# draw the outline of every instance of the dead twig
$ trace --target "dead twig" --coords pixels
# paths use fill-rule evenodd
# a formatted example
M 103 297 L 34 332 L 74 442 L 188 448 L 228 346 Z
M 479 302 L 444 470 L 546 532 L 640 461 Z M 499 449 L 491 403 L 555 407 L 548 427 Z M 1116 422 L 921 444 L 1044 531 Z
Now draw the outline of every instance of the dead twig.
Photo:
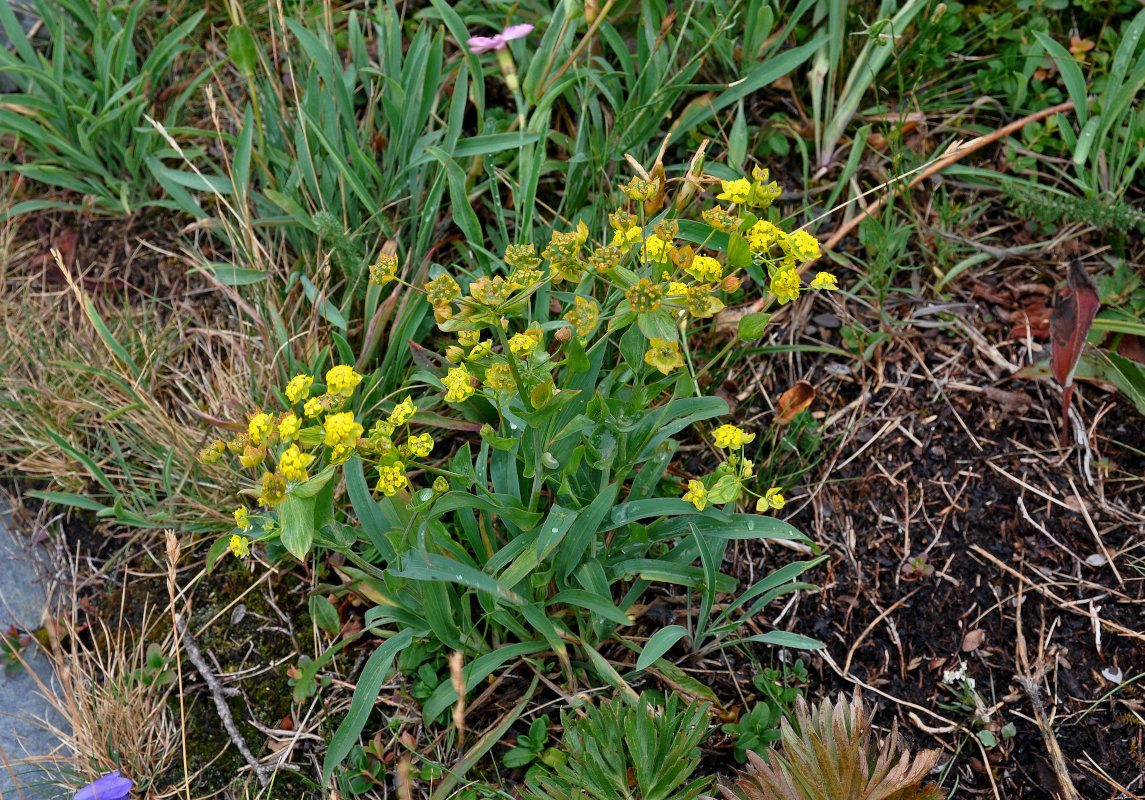
M 207 685 L 214 701 L 220 718 L 229 737 L 245 760 L 255 772 L 262 786 L 267 786 L 269 779 L 263 765 L 254 757 L 236 726 L 225 698 L 225 690 L 207 663 L 187 627 L 185 619 L 180 615 L 176 615 L 176 626 L 188 656 Z
M 1017 635 L 1017 659 L 1019 671 L 1016 675 L 1016 680 L 1030 700 L 1034 710 L 1038 727 L 1042 735 L 1060 791 L 1057 795 L 1063 800 L 1080 800 L 1080 796 L 1070 778 L 1065 759 L 1055 734 L 1040 691 L 1040 682 L 1045 670 L 1045 663 L 1040 657 L 1033 671 L 1030 669 L 1022 622 L 1022 612 L 1023 590 L 1019 584 L 1015 614 Z

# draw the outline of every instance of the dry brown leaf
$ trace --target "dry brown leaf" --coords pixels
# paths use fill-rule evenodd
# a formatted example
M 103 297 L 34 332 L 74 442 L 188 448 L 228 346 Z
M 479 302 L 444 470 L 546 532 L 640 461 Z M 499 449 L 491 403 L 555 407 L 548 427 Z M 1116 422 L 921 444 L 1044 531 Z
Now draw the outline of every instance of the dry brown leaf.
M 806 380 L 800 380 L 781 395 L 778 405 L 778 416 L 775 420 L 776 424 L 787 424 L 799 413 L 809 407 L 816 395 L 816 389 Z
M 975 629 L 966 633 L 962 640 L 961 649 L 964 652 L 970 652 L 975 650 L 983 643 L 985 636 L 985 632 L 981 629 Z

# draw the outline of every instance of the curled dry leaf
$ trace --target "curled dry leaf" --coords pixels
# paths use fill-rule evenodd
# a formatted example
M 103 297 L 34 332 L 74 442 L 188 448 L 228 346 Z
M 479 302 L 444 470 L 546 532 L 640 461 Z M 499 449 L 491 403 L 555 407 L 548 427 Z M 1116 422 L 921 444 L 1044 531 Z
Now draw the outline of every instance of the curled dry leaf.
M 800 380 L 781 395 L 778 405 L 778 415 L 776 419 L 776 424 L 787 424 L 798 414 L 809 406 L 816 396 L 816 389 L 807 380 Z
M 1063 445 L 1068 436 L 1068 413 L 1072 395 L 1074 374 L 1088 335 L 1100 305 L 1096 284 L 1078 260 L 1073 260 L 1070 265 L 1067 279 L 1069 288 L 1067 295 L 1056 304 L 1049 320 L 1051 339 L 1051 366 L 1054 377 L 1063 388 L 1063 420 L 1062 439 Z

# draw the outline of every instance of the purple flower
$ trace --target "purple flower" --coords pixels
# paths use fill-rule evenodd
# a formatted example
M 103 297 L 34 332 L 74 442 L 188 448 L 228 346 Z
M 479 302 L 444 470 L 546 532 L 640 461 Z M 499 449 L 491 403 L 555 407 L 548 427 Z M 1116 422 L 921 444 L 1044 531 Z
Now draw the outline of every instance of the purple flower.
M 120 772 L 117 770 L 96 780 L 79 790 L 72 800 L 125 800 L 129 795 L 133 786 L 133 781 L 120 776 Z
M 468 45 L 471 53 L 478 54 L 493 50 L 504 50 L 509 41 L 524 37 L 534 30 L 534 26 L 530 24 L 521 24 L 508 27 L 498 34 L 492 37 L 473 36 L 468 39 Z

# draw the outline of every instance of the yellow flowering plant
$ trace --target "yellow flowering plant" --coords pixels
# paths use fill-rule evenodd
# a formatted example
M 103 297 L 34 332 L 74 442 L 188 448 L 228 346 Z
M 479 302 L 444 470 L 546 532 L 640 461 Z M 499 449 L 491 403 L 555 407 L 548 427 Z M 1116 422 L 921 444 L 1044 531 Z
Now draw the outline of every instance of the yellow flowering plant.
M 249 527 L 231 534 L 281 547 L 297 558 L 337 552 L 347 587 L 375 605 L 365 616 L 367 628 L 390 633 L 378 652 L 389 658 L 415 640 L 436 654 L 457 651 L 488 666 L 470 685 L 501 666 L 500 653 L 549 654 L 560 672 L 549 676 L 574 692 L 580 682 L 573 661 L 587 670 L 590 682 L 608 682 L 627 693 L 633 690 L 598 650 L 612 638 L 640 653 L 641 670 L 683 639 L 697 653 L 727 644 L 743 615 L 756 613 L 778 594 L 805 586 L 794 581 L 816 558 L 738 591 L 737 580 L 719 570 L 732 541 L 772 537 L 811 543 L 787 522 L 754 511 L 753 431 L 712 422 L 730 413 L 725 399 L 706 395 L 689 336 L 720 312 L 745 281 L 785 302 L 798 292 L 789 275 L 819 247 L 807 233 L 787 233 L 757 217 L 779 194 L 763 171 L 718 186 L 724 204 L 702 210 L 699 220 L 670 215 L 664 177 L 644 176 L 628 184 L 601 240 L 593 240 L 584 220 L 552 233 L 546 245 L 508 244 L 495 274 L 449 273 L 435 265 L 419 286 L 403 282 L 386 258 L 371 273 L 374 279 L 422 298 L 432 307 L 439 353 L 424 348 L 406 385 L 423 389 L 387 399 L 383 413 L 360 399 L 378 380 L 343 365 L 294 377 L 283 390 L 289 407 L 262 411 L 250 421 L 243 446 L 266 447 L 262 463 L 248 473 L 248 493 L 262 508 L 241 517 Z M 653 645 L 637 632 L 635 607 L 656 581 L 674 583 L 700 604 L 699 624 L 662 633 Z M 724 456 L 708 475 L 687 477 L 685 486 L 666 476 L 682 435 L 695 428 Z M 458 699 L 452 682 L 443 682 L 423 702 L 426 721 L 438 720 Z M 761 495 L 768 511 L 783 507 L 778 491 Z M 718 596 L 729 597 L 718 621 L 709 620 Z M 337 486 L 344 486 L 349 508 L 334 507 Z M 740 336 L 759 338 L 758 317 Z M 417 427 L 430 420 L 448 435 Z M 354 703 L 374 701 L 368 686 Z M 220 447 L 211 445 L 206 458 L 221 459 Z M 834 289 L 824 277 L 814 288 Z

